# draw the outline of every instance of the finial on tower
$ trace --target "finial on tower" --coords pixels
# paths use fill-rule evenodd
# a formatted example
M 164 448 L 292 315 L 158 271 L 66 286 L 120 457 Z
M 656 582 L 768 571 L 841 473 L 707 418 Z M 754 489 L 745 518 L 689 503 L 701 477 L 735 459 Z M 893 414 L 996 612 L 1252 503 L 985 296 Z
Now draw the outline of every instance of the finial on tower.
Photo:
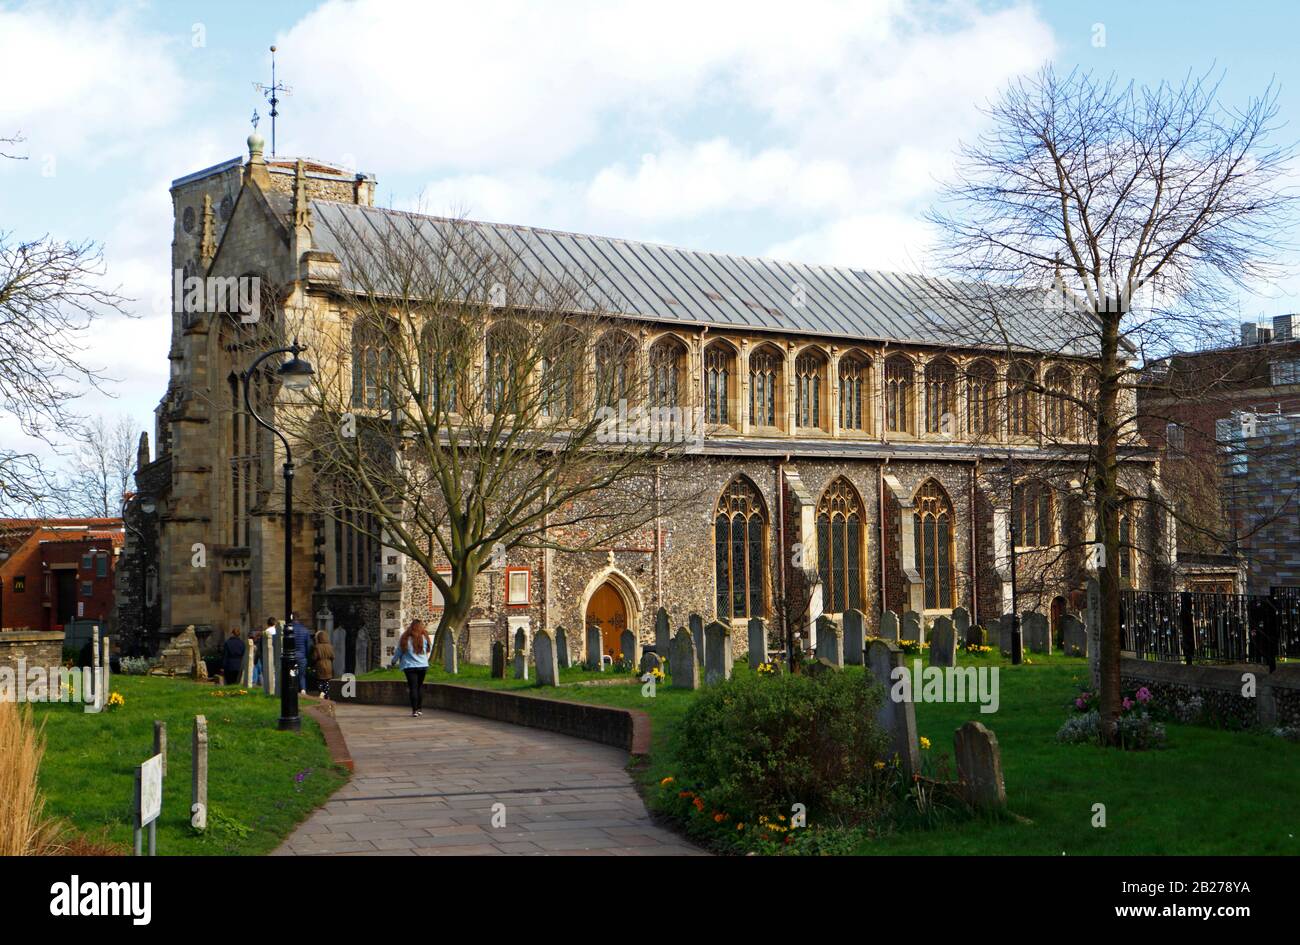
M 268 86 L 261 83 L 254 83 L 255 89 L 265 96 L 271 107 L 269 113 L 271 120 L 271 157 L 274 158 L 276 151 L 276 121 L 278 114 L 278 104 L 281 96 L 291 95 L 293 91 L 289 87 L 277 82 L 275 56 L 278 47 L 274 45 L 270 47 L 271 59 L 271 84 Z

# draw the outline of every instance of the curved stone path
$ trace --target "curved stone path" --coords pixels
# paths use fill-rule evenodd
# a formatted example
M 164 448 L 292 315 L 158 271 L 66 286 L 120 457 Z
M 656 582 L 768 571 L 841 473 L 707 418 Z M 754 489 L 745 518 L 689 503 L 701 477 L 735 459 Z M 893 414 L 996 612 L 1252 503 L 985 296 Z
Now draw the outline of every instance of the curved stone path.
M 401 707 L 335 704 L 335 714 L 356 767 L 350 781 L 287 838 L 277 855 L 367 854 L 398 855 L 534 854 L 690 855 L 704 852 L 653 823 L 626 770 L 627 752 L 584 740 L 461 714 L 429 710 L 417 720 Z M 493 827 L 493 804 L 504 804 L 505 826 Z

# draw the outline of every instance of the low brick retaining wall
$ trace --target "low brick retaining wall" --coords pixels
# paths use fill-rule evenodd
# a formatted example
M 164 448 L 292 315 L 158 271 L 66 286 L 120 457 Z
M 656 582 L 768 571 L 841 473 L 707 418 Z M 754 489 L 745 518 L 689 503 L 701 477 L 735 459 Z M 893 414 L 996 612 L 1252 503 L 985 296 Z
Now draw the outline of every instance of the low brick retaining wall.
M 554 732 L 621 748 L 633 755 L 644 755 L 649 752 L 651 727 L 649 716 L 641 711 L 525 695 L 513 692 L 442 683 L 425 683 L 424 688 L 424 703 L 427 708 L 451 711 Z M 337 701 L 402 706 L 409 705 L 406 683 L 399 680 L 356 680 L 356 695 L 349 700 L 342 697 L 342 680 L 331 682 L 331 693 Z
M 1259 725 L 1300 727 L 1300 664 L 1281 664 L 1271 674 L 1265 666 L 1250 664 L 1226 666 L 1189 665 L 1124 657 L 1121 661 L 1121 682 L 1126 687 L 1147 686 L 1160 703 L 1170 705 L 1200 695 L 1208 713 L 1221 719 L 1232 719 L 1244 727 Z M 1255 674 L 1255 697 L 1243 696 L 1243 676 L 1246 672 Z
M 25 660 L 26 667 L 56 667 L 62 665 L 64 631 L 22 631 L 0 631 L 0 667 L 8 667 L 17 675 L 19 659 Z

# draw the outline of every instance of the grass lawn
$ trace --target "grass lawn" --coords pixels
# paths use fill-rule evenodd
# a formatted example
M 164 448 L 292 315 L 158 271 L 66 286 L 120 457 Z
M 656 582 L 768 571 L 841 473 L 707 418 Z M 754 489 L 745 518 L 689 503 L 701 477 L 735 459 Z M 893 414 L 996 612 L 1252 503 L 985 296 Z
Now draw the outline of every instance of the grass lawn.
M 1169 724 L 1166 749 L 1132 753 L 1056 742 L 1054 735 L 1070 713 L 1067 704 L 1088 676 L 1087 662 L 1078 658 L 1032 655 L 1032 663 L 1016 667 L 999 657 L 958 659 L 1000 668 L 1000 704 L 997 713 L 981 714 L 977 704 L 917 704 L 918 733 L 932 741 L 931 755 L 946 756 L 952 771 L 952 734 L 964 721 L 978 720 L 997 733 L 1010 810 L 1028 822 L 979 819 L 950 823 L 942 829 L 911 828 L 860 844 L 858 854 L 954 854 L 1109 855 L 1300 854 L 1300 813 L 1293 801 L 1300 778 L 1300 745 L 1265 734 Z M 673 747 L 674 731 L 694 695 L 660 684 L 653 699 L 642 697 L 640 686 L 584 686 L 567 684 L 611 676 L 572 669 L 562 671 L 562 687 L 542 689 L 530 681 L 490 679 L 487 667 L 463 665 L 456 678 L 433 666 L 428 680 L 525 691 L 532 695 L 642 709 L 653 718 L 653 746 L 649 764 L 635 773 L 648 786 L 677 771 Z M 1093 827 L 1093 804 L 1105 804 L 1106 827 Z M 401 678 L 397 670 L 372 672 L 367 678 Z M 738 661 L 735 672 L 749 672 Z
M 152 754 L 154 719 L 166 721 L 169 743 L 162 812 L 156 832 L 159 855 L 255 855 L 271 852 L 292 829 L 346 780 L 347 772 L 332 765 L 316 722 L 304 714 L 301 733 L 278 732 L 279 699 L 266 697 L 258 687 L 241 696 L 238 687 L 217 687 L 178 679 L 119 675 L 112 677 L 111 688 L 123 696 L 125 704 L 96 715 L 85 714 L 80 704 L 34 705 L 37 724 L 43 722 L 47 746 L 39 777 L 49 814 L 66 819 L 92 838 L 103 836 L 129 853 L 132 840 L 133 771 Z M 192 726 L 197 714 L 206 715 L 209 736 L 208 831 L 201 836 L 189 827 Z

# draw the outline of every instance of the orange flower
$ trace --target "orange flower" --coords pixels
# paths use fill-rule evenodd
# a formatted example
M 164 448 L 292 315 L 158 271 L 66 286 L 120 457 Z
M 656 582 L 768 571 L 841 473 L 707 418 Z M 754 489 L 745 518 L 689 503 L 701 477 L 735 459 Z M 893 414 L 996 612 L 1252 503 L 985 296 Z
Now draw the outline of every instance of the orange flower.
M 716 823 L 721 823 L 726 819 L 726 815 L 722 813 L 715 813 L 713 818 Z
M 705 806 L 703 800 L 697 796 L 694 799 L 693 803 L 698 811 L 703 812 Z

